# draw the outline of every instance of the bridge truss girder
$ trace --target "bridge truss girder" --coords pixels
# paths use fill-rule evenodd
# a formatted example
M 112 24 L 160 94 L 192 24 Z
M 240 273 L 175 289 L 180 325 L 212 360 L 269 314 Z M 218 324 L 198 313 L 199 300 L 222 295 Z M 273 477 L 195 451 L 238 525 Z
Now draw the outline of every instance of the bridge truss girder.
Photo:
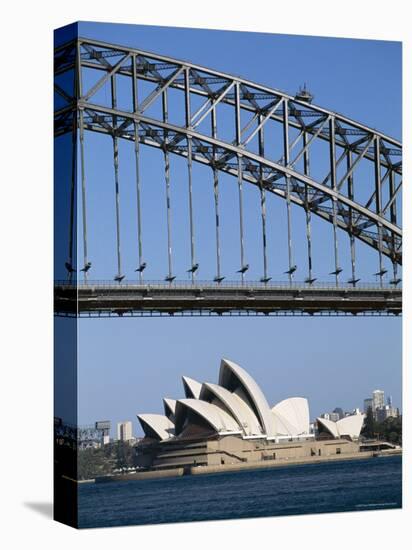
M 318 316 L 331 314 L 342 315 L 399 315 L 402 310 L 402 293 L 400 289 L 384 289 L 374 286 L 357 288 L 328 286 L 273 285 L 239 284 L 215 285 L 206 283 L 165 285 L 161 283 L 140 285 L 128 283 L 119 285 L 108 282 L 101 282 L 90 284 L 78 284 L 76 288 L 69 284 L 62 282 L 56 284 L 56 309 L 61 316 L 86 316 L 90 317 L 125 316 L 191 316 L 204 315 L 208 316 L 245 315 L 303 315 Z

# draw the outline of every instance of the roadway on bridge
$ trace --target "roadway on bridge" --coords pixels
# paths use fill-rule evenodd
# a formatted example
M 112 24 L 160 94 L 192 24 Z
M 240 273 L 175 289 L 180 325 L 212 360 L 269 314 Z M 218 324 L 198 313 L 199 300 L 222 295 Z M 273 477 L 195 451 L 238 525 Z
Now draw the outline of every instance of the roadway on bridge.
M 69 282 L 65 281 L 58 281 L 55 286 L 55 311 L 57 315 L 82 316 L 187 315 L 211 315 L 258 314 L 266 315 L 287 314 L 320 315 L 324 314 L 353 315 L 399 315 L 402 311 L 402 289 L 391 285 L 359 284 L 355 286 L 345 284 L 337 286 L 332 283 L 319 283 L 310 285 L 303 283 L 277 283 L 267 284 L 256 282 L 227 282 L 218 284 L 207 282 L 178 282 L 168 283 L 156 281 L 149 281 L 142 283 L 130 281 L 119 284 L 108 281 Z

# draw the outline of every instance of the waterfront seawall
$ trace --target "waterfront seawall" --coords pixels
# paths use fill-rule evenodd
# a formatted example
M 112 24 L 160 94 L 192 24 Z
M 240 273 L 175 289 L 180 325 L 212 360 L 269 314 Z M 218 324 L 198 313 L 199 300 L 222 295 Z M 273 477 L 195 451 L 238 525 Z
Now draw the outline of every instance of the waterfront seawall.
M 277 459 L 253 462 L 220 465 L 212 466 L 199 466 L 184 468 L 178 468 L 163 470 L 155 470 L 138 472 L 109 476 L 104 476 L 96 478 L 95 482 L 98 483 L 123 481 L 157 479 L 173 477 L 179 477 L 185 475 L 199 475 L 221 473 L 241 471 L 263 469 L 301 465 L 316 464 L 328 462 L 340 462 L 350 460 L 361 460 L 376 457 L 376 458 L 403 454 L 401 450 L 390 450 L 386 451 L 371 451 L 329 456 L 308 458 L 307 457 L 290 459 Z
M 158 479 L 170 477 L 178 477 L 183 476 L 185 472 L 183 468 L 173 468 L 175 469 L 163 470 L 155 470 L 138 472 L 108 476 L 97 477 L 94 482 L 98 483 L 123 481 L 137 480 Z

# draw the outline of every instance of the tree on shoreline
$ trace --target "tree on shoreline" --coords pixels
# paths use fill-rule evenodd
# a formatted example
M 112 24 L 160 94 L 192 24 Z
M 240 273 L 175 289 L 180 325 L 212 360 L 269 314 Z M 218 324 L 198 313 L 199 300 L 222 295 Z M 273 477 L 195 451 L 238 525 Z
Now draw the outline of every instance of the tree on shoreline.
M 394 444 L 402 445 L 402 417 L 390 417 L 381 422 L 377 422 L 374 418 L 372 409 L 369 407 L 367 411 L 363 429 L 362 430 L 361 435 L 366 438 L 374 439 L 376 438 L 387 441 Z
M 361 434 L 363 436 L 367 438 L 373 439 L 376 435 L 376 424 L 377 424 L 374 418 L 373 412 L 371 407 L 368 407 L 364 424 Z
M 99 476 L 110 474 L 117 469 L 135 467 L 135 451 L 134 447 L 123 441 L 116 441 L 98 448 L 91 448 L 83 449 L 78 451 L 78 479 L 93 479 Z

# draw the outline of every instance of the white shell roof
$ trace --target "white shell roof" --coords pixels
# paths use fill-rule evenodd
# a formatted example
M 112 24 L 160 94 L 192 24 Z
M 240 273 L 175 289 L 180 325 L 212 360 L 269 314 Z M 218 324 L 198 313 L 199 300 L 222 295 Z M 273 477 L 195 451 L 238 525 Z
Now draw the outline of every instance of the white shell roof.
M 336 437 L 348 436 L 354 439 L 358 439 L 362 428 L 365 416 L 364 414 L 355 414 L 343 418 L 336 422 L 322 418 L 318 418 L 317 421 L 321 423 L 330 433 Z
M 165 414 L 169 419 L 171 417 L 169 416 L 174 416 L 175 412 L 176 404 L 176 400 L 168 398 L 163 398 L 163 399 Z
M 203 383 L 200 395 L 200 400 L 209 400 L 211 395 L 216 400 L 220 401 L 230 412 L 242 429 L 245 435 L 262 435 L 262 430 L 260 424 L 254 413 L 244 400 L 237 395 L 231 392 L 225 388 L 216 384 L 208 383 Z
M 186 398 L 190 398 L 199 399 L 202 384 L 195 380 L 189 377 L 185 376 L 182 377 L 184 388 Z
M 136 416 L 140 422 L 141 426 L 147 436 L 149 431 L 148 428 L 149 428 L 158 436 L 160 440 L 168 439 L 174 435 L 174 424 L 166 416 L 158 414 L 140 414 Z
M 364 414 L 353 414 L 355 415 L 348 416 L 341 419 L 337 423 L 338 431 L 341 436 L 346 435 L 350 436 L 352 438 L 356 439 L 359 437 L 363 424 L 365 416 Z
M 275 405 L 272 409 L 272 411 L 276 418 L 276 424 L 278 432 L 283 434 L 283 431 L 287 432 L 283 435 L 289 435 L 296 436 L 305 434 L 309 434 L 310 429 L 309 426 L 310 422 L 308 401 L 306 398 L 298 397 L 292 397 L 284 400 Z
M 317 422 L 319 423 L 328 431 L 335 437 L 339 438 L 339 433 L 337 425 L 337 423 L 333 421 L 323 418 L 318 417 L 320 418 L 317 418 Z
M 197 399 L 190 398 L 177 400 L 176 407 L 176 418 L 175 422 L 176 430 L 176 435 L 179 435 L 184 419 L 188 409 L 193 411 L 204 419 L 216 432 L 235 433 L 239 433 L 242 431 L 235 419 L 216 405 Z
M 268 437 L 274 437 L 277 435 L 275 417 L 270 409 L 266 399 L 262 391 L 256 382 L 245 370 L 235 363 L 222 358 L 219 375 L 219 385 L 228 389 L 230 374 L 232 374 L 238 379 L 239 384 L 245 392 L 247 400 L 253 403 L 264 431 Z

